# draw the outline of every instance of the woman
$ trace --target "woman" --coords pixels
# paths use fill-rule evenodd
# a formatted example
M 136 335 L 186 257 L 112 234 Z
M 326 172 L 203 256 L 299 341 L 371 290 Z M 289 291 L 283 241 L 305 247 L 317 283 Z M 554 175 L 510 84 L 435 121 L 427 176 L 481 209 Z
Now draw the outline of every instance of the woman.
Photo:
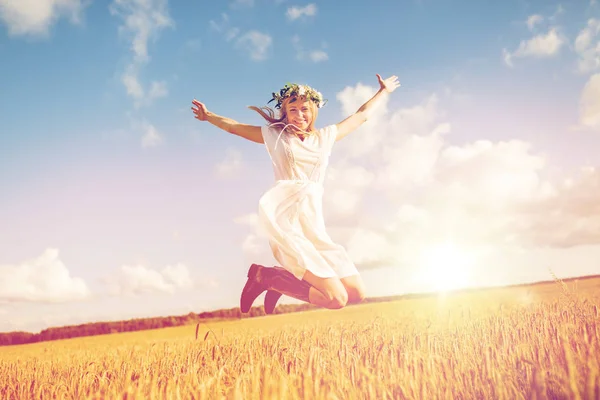
M 275 107 L 281 111 L 276 119 L 273 109 L 250 107 L 261 115 L 269 123 L 263 127 L 247 125 L 209 112 L 203 103 L 194 99 L 192 108 L 196 119 L 208 122 L 228 132 L 265 145 L 274 165 L 275 185 L 262 196 L 259 202 L 259 218 L 269 237 L 269 242 L 274 256 L 283 267 L 269 268 L 253 263 L 247 273 L 248 279 L 242 291 L 240 302 L 241 312 L 247 313 L 258 296 L 265 291 L 265 313 L 272 313 L 278 300 L 282 294 L 323 307 L 333 309 L 343 308 L 347 303 L 357 303 L 364 299 L 364 285 L 356 268 L 343 247 L 333 242 L 325 230 L 322 207 L 323 183 L 330 153 L 335 141 L 340 140 L 365 122 L 382 96 L 395 90 L 400 85 L 396 76 L 384 79 L 377 73 L 380 88 L 376 94 L 353 114 L 339 123 L 319 129 L 314 128 L 319 110 L 325 103 L 320 93 L 305 85 L 288 84 L 268 102 L 276 101 Z

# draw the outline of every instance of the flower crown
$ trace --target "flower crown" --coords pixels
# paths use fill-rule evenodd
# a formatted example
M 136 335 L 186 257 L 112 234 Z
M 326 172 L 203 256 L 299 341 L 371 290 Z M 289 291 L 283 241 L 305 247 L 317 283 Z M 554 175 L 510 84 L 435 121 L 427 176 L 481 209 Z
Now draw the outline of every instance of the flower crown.
M 286 83 L 284 87 L 277 93 L 272 93 L 272 99 L 266 104 L 276 101 L 275 108 L 280 109 L 284 99 L 289 97 L 296 96 L 303 96 L 307 99 L 312 101 L 316 104 L 318 108 L 322 108 L 327 102 L 327 100 L 324 100 L 322 94 L 314 89 L 307 85 L 301 85 L 293 83 Z

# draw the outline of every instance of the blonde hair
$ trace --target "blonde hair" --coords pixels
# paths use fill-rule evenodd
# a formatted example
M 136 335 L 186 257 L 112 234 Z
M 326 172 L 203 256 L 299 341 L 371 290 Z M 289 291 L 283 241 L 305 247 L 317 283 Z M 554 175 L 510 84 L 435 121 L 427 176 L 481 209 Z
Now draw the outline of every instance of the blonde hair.
M 301 132 L 306 136 L 314 134 L 316 130 L 314 125 L 318 115 L 318 108 L 316 104 L 303 96 L 293 96 L 284 99 L 279 112 L 279 118 L 275 117 L 275 112 L 269 107 L 261 107 L 251 106 L 247 107 L 259 113 L 270 125 L 280 125 L 284 126 L 288 124 L 287 117 L 287 107 L 289 103 L 299 100 L 307 101 L 312 112 L 312 117 L 308 127 L 308 131 L 303 131 L 293 125 L 289 126 L 293 132 L 294 128 L 297 132 Z M 287 132 L 288 127 L 286 127 Z

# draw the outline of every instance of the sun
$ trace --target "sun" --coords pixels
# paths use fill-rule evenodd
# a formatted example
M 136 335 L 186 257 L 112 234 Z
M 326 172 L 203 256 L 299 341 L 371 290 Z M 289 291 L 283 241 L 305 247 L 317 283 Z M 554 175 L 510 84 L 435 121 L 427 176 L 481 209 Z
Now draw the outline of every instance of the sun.
M 468 286 L 470 282 L 471 271 L 474 261 L 474 257 L 468 252 L 451 242 L 443 242 L 425 248 L 421 255 L 419 266 L 420 271 L 419 275 L 423 284 L 433 291 L 442 292 L 458 289 Z

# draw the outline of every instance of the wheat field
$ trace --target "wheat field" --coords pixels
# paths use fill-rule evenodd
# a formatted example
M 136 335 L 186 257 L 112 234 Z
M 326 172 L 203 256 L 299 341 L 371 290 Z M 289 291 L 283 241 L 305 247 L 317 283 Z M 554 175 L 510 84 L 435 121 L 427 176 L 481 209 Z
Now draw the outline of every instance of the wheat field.
M 600 399 L 600 279 L 590 279 L 575 283 L 561 283 L 443 295 L 353 306 L 340 310 L 321 310 L 232 321 L 208 323 L 192 326 L 107 335 L 0 348 L 0 399 L 362 399 Z

